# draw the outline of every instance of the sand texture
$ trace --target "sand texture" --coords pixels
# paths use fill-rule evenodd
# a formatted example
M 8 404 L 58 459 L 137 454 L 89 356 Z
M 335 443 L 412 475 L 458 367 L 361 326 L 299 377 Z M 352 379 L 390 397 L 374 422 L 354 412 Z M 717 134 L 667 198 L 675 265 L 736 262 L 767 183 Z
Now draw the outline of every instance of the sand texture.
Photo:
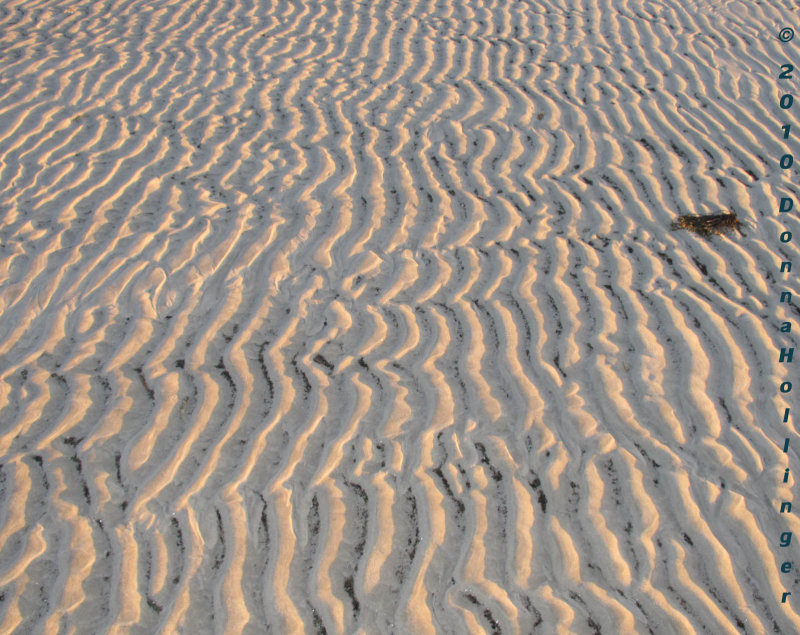
M 793 501 L 794 478 L 781 482 L 785 467 L 800 470 L 799 443 L 784 455 L 782 441 L 795 424 L 779 420 L 792 399 L 776 389 L 790 375 L 777 350 L 800 342 L 776 327 L 799 314 L 794 304 L 777 305 L 779 290 L 800 294 L 795 275 L 778 273 L 780 259 L 799 260 L 796 246 L 777 241 L 786 227 L 800 234 L 795 214 L 777 215 L 778 192 L 795 193 L 796 170 L 778 170 L 777 157 L 800 144 L 778 138 L 787 113 L 778 107 L 778 64 L 800 51 L 777 40 L 777 31 L 797 18 L 794 3 L 757 1 L 517 0 L 6 0 L 0 14 L 0 633 L 274 633 L 708 634 L 800 632 L 798 577 L 781 573 L 780 532 L 800 530 L 794 514 L 778 514 L 779 500 Z M 705 237 L 670 228 L 679 215 L 737 212 L 745 233 Z

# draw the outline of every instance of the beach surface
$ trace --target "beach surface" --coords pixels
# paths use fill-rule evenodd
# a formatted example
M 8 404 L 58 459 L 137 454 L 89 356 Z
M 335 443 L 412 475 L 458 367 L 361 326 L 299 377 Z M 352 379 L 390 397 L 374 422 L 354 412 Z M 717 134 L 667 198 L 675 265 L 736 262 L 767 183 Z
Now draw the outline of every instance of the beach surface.
M 780 533 L 800 530 L 795 514 L 779 514 L 780 501 L 793 501 L 800 444 L 781 449 L 796 427 L 780 418 L 795 393 L 778 393 L 794 367 L 779 363 L 779 348 L 800 344 L 778 325 L 799 315 L 795 303 L 778 305 L 781 290 L 800 294 L 795 274 L 779 273 L 780 260 L 799 262 L 797 246 L 777 240 L 786 228 L 800 236 L 796 213 L 777 215 L 779 195 L 798 197 L 797 170 L 779 170 L 776 159 L 800 145 L 780 138 L 780 126 L 798 117 L 780 108 L 779 64 L 800 59 L 795 42 L 781 43 L 776 33 L 798 17 L 794 3 L 746 1 L 276 0 L 10 0 L 0 5 L 0 633 L 330 633 L 653 634 L 800 633 L 798 575 L 779 571 L 798 547 L 779 548 Z M 680 215 L 738 213 L 744 232 L 706 237 L 670 228 Z

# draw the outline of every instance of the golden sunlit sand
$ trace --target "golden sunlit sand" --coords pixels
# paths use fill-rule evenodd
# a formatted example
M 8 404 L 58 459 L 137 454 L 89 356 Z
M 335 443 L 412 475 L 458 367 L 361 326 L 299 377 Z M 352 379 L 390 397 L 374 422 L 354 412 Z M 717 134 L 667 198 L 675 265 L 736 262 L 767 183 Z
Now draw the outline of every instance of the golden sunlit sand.
M 0 14 L 0 633 L 98 633 L 800 633 L 797 593 L 780 604 L 795 575 L 780 574 L 779 535 L 800 530 L 795 515 L 777 513 L 776 500 L 793 501 L 793 481 L 782 483 L 784 427 L 777 426 L 785 370 L 775 351 L 795 340 L 779 332 L 775 259 L 797 256 L 793 244 L 780 245 L 775 189 L 792 180 L 772 159 L 796 144 L 777 137 L 776 63 L 792 53 L 775 35 L 797 15 L 789 2 L 517 1 L 9 0 Z M 680 217 L 705 217 L 735 209 L 746 234 L 671 230 Z M 795 277 L 785 277 L 785 289 L 800 294 Z

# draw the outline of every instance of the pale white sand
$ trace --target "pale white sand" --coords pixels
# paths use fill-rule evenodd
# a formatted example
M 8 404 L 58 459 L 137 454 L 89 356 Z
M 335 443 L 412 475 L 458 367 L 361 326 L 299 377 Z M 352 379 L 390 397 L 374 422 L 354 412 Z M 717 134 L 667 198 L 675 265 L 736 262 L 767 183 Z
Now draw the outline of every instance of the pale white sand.
M 796 247 L 776 241 L 782 227 L 800 228 L 775 214 L 779 187 L 796 195 L 797 172 L 780 174 L 775 159 L 798 143 L 778 141 L 776 64 L 799 51 L 774 37 L 798 17 L 792 2 L 557 1 L 179 1 L 9 0 L 0 11 L 0 632 L 97 633 L 800 633 L 796 574 L 780 574 L 779 533 L 800 528 L 795 516 L 776 513 L 779 500 L 793 500 L 793 483 L 779 483 L 785 466 L 800 470 L 797 445 L 785 456 L 777 384 L 787 377 L 776 350 L 798 340 L 779 333 L 778 290 L 800 292 L 795 277 L 776 273 L 781 256 L 800 264 Z M 668 228 L 677 215 L 735 210 L 750 223 L 745 237 L 704 239 Z

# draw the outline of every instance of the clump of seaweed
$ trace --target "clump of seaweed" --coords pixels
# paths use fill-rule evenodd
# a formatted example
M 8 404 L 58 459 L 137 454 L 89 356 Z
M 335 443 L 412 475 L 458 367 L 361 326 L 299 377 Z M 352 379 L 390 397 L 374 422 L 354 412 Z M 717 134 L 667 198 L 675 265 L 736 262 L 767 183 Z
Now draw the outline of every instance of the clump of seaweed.
M 702 216 L 696 215 L 684 215 L 680 217 L 672 223 L 672 230 L 682 229 L 691 230 L 707 239 L 715 234 L 728 234 L 734 229 L 744 236 L 743 227 L 746 225 L 739 219 L 735 213 L 721 213 Z

